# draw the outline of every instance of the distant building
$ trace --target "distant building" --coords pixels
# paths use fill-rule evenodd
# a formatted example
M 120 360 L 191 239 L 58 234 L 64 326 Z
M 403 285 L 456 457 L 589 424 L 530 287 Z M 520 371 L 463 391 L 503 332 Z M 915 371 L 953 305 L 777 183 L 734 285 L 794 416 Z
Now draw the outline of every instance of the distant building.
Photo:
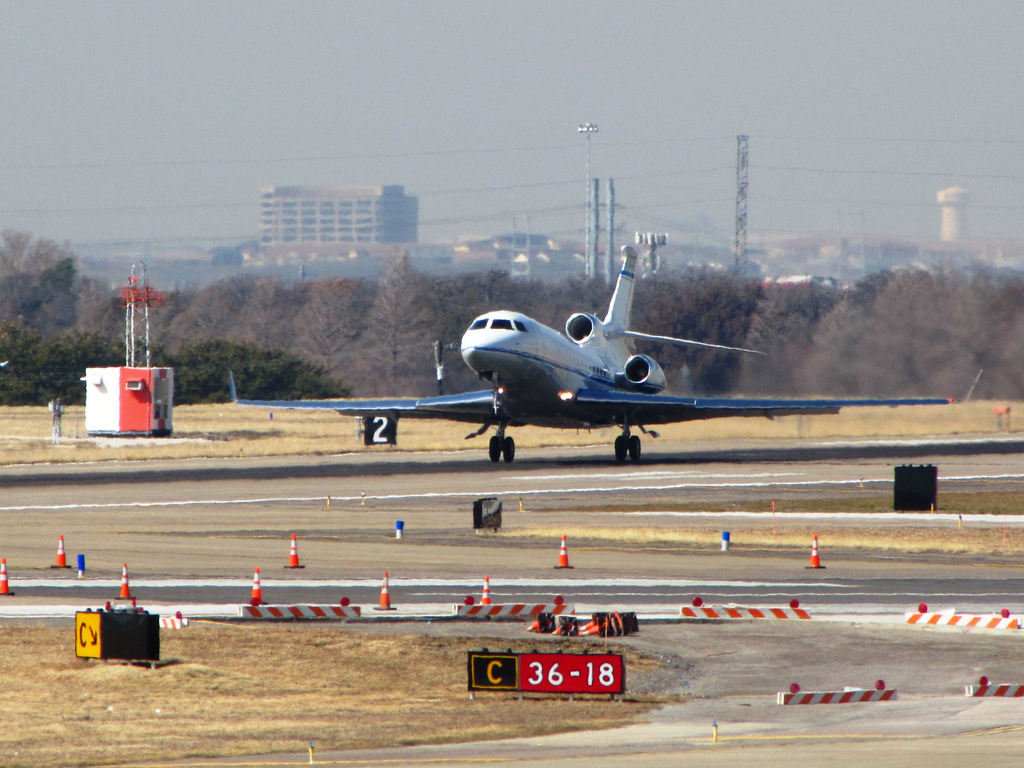
M 405 193 L 402 185 L 345 187 L 272 186 L 263 188 L 261 197 L 260 248 L 283 245 L 287 246 L 344 243 L 416 243 L 418 235 L 418 199 Z

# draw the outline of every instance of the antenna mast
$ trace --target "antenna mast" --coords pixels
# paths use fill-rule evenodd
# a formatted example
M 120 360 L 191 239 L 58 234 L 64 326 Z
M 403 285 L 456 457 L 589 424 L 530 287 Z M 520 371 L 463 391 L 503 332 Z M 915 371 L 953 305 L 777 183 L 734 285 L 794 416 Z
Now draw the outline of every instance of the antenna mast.
M 149 286 L 145 262 L 140 262 L 142 266 L 142 284 L 140 285 L 133 265 L 127 285 L 121 289 L 122 305 L 125 309 L 125 367 L 136 367 L 141 360 L 140 347 L 145 351 L 145 367 L 151 367 L 150 332 L 149 310 L 151 306 L 160 306 L 164 300 L 164 293 L 153 289 Z M 142 311 L 141 322 L 138 317 L 140 307 Z

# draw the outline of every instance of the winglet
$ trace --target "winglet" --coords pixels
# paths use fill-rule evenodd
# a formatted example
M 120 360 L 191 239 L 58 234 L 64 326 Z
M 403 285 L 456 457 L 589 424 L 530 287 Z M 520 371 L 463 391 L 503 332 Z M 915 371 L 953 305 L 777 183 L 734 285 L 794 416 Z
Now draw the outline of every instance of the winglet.
M 237 403 L 238 401 L 233 372 L 229 370 L 229 393 L 230 399 L 232 403 Z

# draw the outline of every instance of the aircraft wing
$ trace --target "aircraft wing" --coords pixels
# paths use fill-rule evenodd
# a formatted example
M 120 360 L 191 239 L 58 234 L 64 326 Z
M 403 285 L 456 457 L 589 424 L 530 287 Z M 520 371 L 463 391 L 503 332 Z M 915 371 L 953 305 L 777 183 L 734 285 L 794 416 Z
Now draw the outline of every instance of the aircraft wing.
M 834 414 L 844 407 L 926 405 L 949 404 L 949 399 L 933 398 L 872 399 L 791 399 L 701 398 L 652 395 L 619 391 L 583 389 L 576 394 L 575 402 L 603 417 L 623 415 L 635 423 L 647 425 L 726 417 L 749 416 L 773 417 L 791 415 Z
M 405 398 L 366 400 L 278 400 L 233 400 L 238 405 L 263 407 L 280 409 L 332 410 L 344 415 L 361 416 L 391 415 L 395 417 L 410 418 L 442 419 L 475 423 L 481 423 L 493 415 L 493 392 L 488 389 L 474 392 L 425 398 Z

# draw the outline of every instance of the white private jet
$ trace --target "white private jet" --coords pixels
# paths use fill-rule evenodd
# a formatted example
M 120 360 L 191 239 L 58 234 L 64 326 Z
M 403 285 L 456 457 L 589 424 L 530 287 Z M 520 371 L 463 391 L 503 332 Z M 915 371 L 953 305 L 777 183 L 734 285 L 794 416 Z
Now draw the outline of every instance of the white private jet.
M 665 374 L 655 359 L 634 352 L 633 339 L 646 339 L 714 349 L 760 354 L 749 350 L 629 331 L 637 251 L 625 245 L 622 267 L 604 321 L 589 313 L 574 313 L 566 322 L 565 335 L 522 314 L 508 311 L 490 311 L 474 319 L 461 340 L 462 359 L 492 388 L 461 394 L 422 398 L 309 401 L 262 401 L 237 399 L 232 375 L 229 380 L 232 400 L 241 405 L 283 409 L 323 409 L 364 418 L 364 441 L 367 445 L 395 443 L 399 418 L 441 419 L 481 424 L 467 439 L 495 430 L 489 442 L 490 461 L 514 461 L 515 440 L 505 432 L 511 427 L 530 425 L 569 429 L 618 428 L 622 433 L 613 441 L 616 460 L 641 459 L 641 440 L 632 430 L 658 437 L 648 426 L 710 418 L 738 416 L 775 416 L 799 414 L 836 414 L 841 407 L 945 404 L 950 400 L 927 398 L 895 399 L 816 399 L 794 400 L 683 397 L 659 394 L 667 384 Z

